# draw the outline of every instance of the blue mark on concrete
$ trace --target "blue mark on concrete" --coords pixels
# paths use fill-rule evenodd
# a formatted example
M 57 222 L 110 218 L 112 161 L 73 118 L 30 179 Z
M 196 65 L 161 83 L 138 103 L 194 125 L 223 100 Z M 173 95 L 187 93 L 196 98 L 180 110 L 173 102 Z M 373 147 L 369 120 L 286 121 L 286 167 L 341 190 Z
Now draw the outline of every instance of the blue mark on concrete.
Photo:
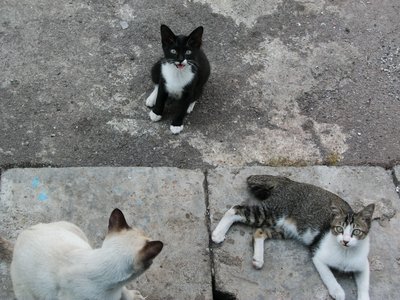
M 38 200 L 40 201 L 44 201 L 48 200 L 48 197 L 46 193 L 45 192 L 41 192 L 38 196 Z
M 139 199 L 136 199 L 135 202 L 136 205 L 141 206 L 143 205 L 143 200 Z
M 40 183 L 40 181 L 38 177 L 35 177 L 32 181 L 32 188 L 36 189 L 39 185 Z

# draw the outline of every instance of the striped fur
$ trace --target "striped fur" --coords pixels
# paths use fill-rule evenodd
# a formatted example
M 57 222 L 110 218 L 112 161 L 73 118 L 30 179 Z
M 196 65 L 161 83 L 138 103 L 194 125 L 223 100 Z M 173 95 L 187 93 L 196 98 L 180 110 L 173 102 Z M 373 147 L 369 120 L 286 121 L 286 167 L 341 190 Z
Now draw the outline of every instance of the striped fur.
M 212 233 L 212 240 L 216 243 L 222 242 L 231 225 L 237 221 L 257 228 L 254 234 L 254 244 L 253 266 L 259 270 L 263 265 L 264 239 L 280 237 L 296 239 L 310 248 L 314 263 L 331 296 L 336 299 L 344 299 L 344 292 L 334 277 L 328 266 L 347 272 L 348 271 L 357 272 L 356 278 L 358 289 L 359 299 L 368 299 L 369 275 L 368 261 L 369 241 L 368 234 L 370 229 L 374 207 L 373 203 L 356 214 L 347 202 L 338 196 L 328 191 L 310 184 L 296 182 L 284 177 L 265 175 L 248 176 L 247 183 L 250 191 L 258 201 L 250 201 L 245 204 L 237 205 L 228 210 Z

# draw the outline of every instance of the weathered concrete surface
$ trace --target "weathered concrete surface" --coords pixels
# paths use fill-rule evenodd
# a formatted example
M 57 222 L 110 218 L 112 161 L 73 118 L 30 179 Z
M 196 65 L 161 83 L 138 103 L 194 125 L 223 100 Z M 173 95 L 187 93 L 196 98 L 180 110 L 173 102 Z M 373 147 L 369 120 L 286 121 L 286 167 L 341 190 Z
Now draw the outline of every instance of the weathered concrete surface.
M 57 166 L 175 166 L 192 168 L 224 165 L 241 166 L 245 164 L 286 165 L 319 164 L 369 164 L 390 165 L 400 160 L 400 144 L 397 127 L 399 123 L 400 4 L 398 0 L 371 1 L 307 0 L 258 0 L 244 1 L 184 0 L 156 1 L 140 0 L 82 1 L 24 0 L 18 1 L 2 0 L 0 10 L 0 167 L 52 165 Z M 205 26 L 204 49 L 212 63 L 212 74 L 204 95 L 192 114 L 186 120 L 184 133 L 173 137 L 168 130 L 169 117 L 156 124 L 150 123 L 144 101 L 152 88 L 149 73 L 152 63 L 161 55 L 159 23 L 166 23 L 176 32 L 187 33 L 200 24 Z
M 153 239 L 158 239 L 164 242 L 164 248 L 150 269 L 137 280 L 132 286 L 150 299 L 180 299 L 184 300 L 191 299 L 201 300 L 212 299 L 211 275 L 208 249 L 208 235 L 205 214 L 205 198 L 203 186 L 204 176 L 201 171 L 183 170 L 172 168 L 78 168 L 55 169 L 13 169 L 2 174 L 1 182 L 0 213 L 0 235 L 14 241 L 21 230 L 39 222 L 49 222 L 59 220 L 66 220 L 77 224 L 87 235 L 93 245 L 99 246 L 107 231 L 108 218 L 113 208 L 118 207 L 125 213 L 128 223 L 141 228 Z M 0 262 L 0 299 L 12 299 L 12 290 L 7 263 Z
M 345 199 L 357 210 L 363 205 L 375 202 L 376 206 L 371 234 L 371 249 L 370 253 L 371 271 L 370 294 L 372 299 L 400 299 L 400 291 L 396 288 L 400 277 L 400 239 L 399 235 L 400 217 L 400 203 L 390 172 L 378 167 L 362 167 L 358 168 L 344 167 L 330 168 L 326 167 L 292 168 L 253 167 L 232 169 L 220 168 L 209 172 L 208 178 L 209 186 L 209 203 L 212 229 L 214 229 L 224 212 L 233 205 L 240 203 L 250 196 L 247 191 L 245 180 L 250 174 L 260 174 L 283 175 L 295 180 L 314 184 L 332 191 Z M 329 299 L 327 291 L 313 266 L 307 249 L 293 241 L 267 241 L 265 245 L 264 268 L 259 271 L 252 268 L 252 228 L 237 224 L 232 227 L 222 245 L 213 247 L 216 290 L 233 293 L 239 299 Z M 356 289 L 353 277 L 339 273 L 339 280 L 346 292 L 346 299 L 356 299 Z

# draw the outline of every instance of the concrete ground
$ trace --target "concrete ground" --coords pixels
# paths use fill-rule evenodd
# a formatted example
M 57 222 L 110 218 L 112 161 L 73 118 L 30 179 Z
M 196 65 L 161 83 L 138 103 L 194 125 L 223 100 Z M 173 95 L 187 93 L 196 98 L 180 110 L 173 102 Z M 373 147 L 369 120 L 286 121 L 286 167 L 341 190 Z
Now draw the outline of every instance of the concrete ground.
M 150 237 L 163 241 L 165 246 L 153 265 L 148 271 L 132 284 L 151 300 L 160 299 L 235 299 L 239 300 L 258 299 L 329 299 L 328 293 L 312 264 L 307 250 L 301 245 L 293 241 L 266 241 L 265 264 L 263 270 L 255 270 L 252 266 L 251 228 L 236 224 L 229 232 L 226 240 L 221 246 L 210 243 L 209 235 L 228 207 L 244 201 L 248 196 L 244 179 L 251 174 L 283 175 L 293 179 L 321 186 L 343 197 L 357 210 L 369 203 L 377 203 L 371 233 L 371 250 L 369 255 L 371 268 L 370 294 L 372 299 L 400 299 L 400 292 L 397 287 L 400 276 L 400 219 L 399 215 L 400 201 L 396 191 L 396 179 L 400 174 L 400 165 L 392 172 L 379 167 L 319 167 L 299 168 L 245 167 L 241 168 L 219 168 L 207 171 L 172 168 L 52 168 L 8 170 L 2 174 L 0 199 L 1 235 L 13 242 L 21 230 L 39 222 L 67 220 L 79 225 L 87 235 L 94 246 L 99 246 L 106 232 L 109 214 L 115 206 L 125 212 L 129 224 L 142 228 Z M 13 299 L 8 262 L 0 261 L 0 299 Z M 337 274 L 340 282 L 346 291 L 347 299 L 356 299 L 355 283 L 351 275 Z
M 223 1 L 201 0 L 118 0 L 104 1 L 2 0 L 0 10 L 0 168 L 35 166 L 168 166 L 191 168 L 225 165 L 236 166 L 262 164 L 272 166 L 322 164 L 393 166 L 400 161 L 400 141 L 398 134 L 400 95 L 400 2 L 396 0 L 369 1 L 315 0 L 231 0 Z M 199 25 L 205 26 L 204 47 L 212 66 L 212 74 L 203 96 L 192 114 L 186 119 L 184 133 L 173 137 L 169 130 L 170 115 L 157 124 L 150 122 L 144 102 L 152 89 L 150 70 L 152 63 L 162 55 L 159 28 L 161 23 L 167 24 L 177 33 L 188 33 Z
M 116 205 L 128 214 L 128 221 L 141 227 L 152 237 L 164 240 L 166 246 L 150 270 L 133 284 L 151 299 L 234 299 L 327 299 L 327 293 L 311 264 L 306 250 L 293 242 L 270 242 L 266 244 L 265 265 L 259 272 L 251 268 L 251 229 L 241 226 L 232 227 L 227 240 L 220 246 L 209 244 L 209 233 L 227 207 L 247 197 L 243 178 L 252 173 L 281 174 L 326 188 L 342 196 L 356 208 L 373 201 L 378 204 L 372 229 L 371 268 L 371 299 L 400 299 L 396 279 L 400 277 L 399 199 L 400 149 L 398 129 L 400 118 L 400 3 L 396 0 L 369 1 L 315 0 L 225 0 L 118 0 L 102 1 L 0 0 L 0 199 L 0 235 L 13 240 L 22 229 L 34 223 L 63 219 L 73 221 L 85 231 L 94 245 L 99 245 L 105 233 L 109 214 Z M 201 24 L 205 28 L 203 48 L 211 63 L 212 73 L 203 95 L 191 115 L 186 118 L 184 131 L 177 136 L 169 132 L 170 113 L 157 123 L 150 122 L 145 100 L 152 90 L 150 68 L 161 55 L 159 26 L 163 23 L 168 25 L 177 33 L 188 33 Z M 0 262 L 0 299 L 12 299 L 12 294 L 7 263 Z M 349 299 L 356 298 L 353 278 L 339 275 Z

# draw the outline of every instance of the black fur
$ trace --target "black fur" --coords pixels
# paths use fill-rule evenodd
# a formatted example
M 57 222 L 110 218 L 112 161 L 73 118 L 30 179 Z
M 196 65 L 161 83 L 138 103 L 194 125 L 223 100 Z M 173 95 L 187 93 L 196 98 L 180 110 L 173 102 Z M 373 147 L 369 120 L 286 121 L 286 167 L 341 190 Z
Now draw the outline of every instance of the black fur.
M 181 126 L 187 110 L 190 104 L 198 99 L 202 95 L 203 88 L 209 77 L 210 73 L 210 65 L 208 60 L 201 48 L 202 41 L 203 27 L 198 27 L 189 36 L 181 35 L 176 36 L 166 25 L 161 25 L 161 30 L 162 46 L 164 53 L 164 57 L 155 63 L 151 71 L 152 81 L 159 85 L 157 97 L 155 105 L 152 110 L 157 115 L 162 115 L 164 110 L 165 103 L 169 96 L 165 86 L 165 79 L 162 75 L 161 68 L 162 64 L 167 63 L 181 63 L 186 59 L 194 75 L 193 80 L 185 86 L 179 101 L 177 112 L 172 122 L 172 126 Z M 175 49 L 176 53 L 171 53 L 171 49 Z M 190 50 L 190 55 L 186 52 Z

